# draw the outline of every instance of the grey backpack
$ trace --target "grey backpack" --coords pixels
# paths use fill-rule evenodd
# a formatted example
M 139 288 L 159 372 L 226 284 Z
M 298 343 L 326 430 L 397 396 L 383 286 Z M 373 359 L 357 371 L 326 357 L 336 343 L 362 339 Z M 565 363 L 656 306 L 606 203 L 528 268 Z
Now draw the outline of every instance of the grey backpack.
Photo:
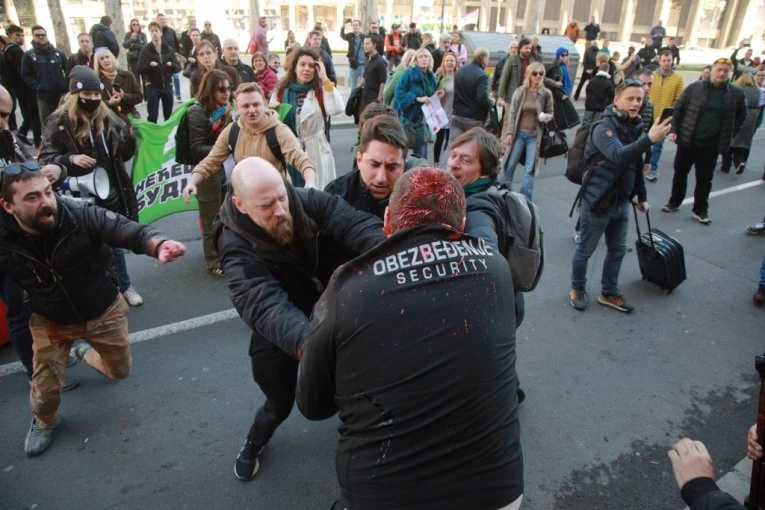
M 541 277 L 544 265 L 544 255 L 543 232 L 539 218 L 537 206 L 520 193 L 512 191 L 503 185 L 489 187 L 488 193 L 501 197 L 503 225 L 497 227 L 499 249 L 510 265 L 515 291 L 529 292 L 535 289 Z

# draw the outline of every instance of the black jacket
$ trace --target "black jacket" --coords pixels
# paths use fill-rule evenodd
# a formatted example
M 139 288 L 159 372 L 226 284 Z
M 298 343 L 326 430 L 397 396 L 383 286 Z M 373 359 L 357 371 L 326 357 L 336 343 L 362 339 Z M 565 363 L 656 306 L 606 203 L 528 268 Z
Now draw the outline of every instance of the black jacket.
M 586 71 L 591 71 L 593 76 L 597 67 L 596 57 L 599 52 L 598 46 L 588 46 L 585 50 L 584 54 L 583 63 L 583 69 Z
M 127 32 L 123 42 L 123 47 L 127 49 L 127 60 L 130 62 L 137 62 L 141 50 L 147 45 L 147 38 L 146 34 L 142 32 L 137 35 L 135 39 L 131 39 L 131 33 Z
M 489 110 L 493 105 L 492 101 L 489 97 L 489 84 L 488 77 L 483 66 L 479 62 L 474 61 L 460 68 L 455 75 L 455 81 L 454 85 L 455 93 L 453 105 L 453 115 L 464 117 L 476 120 L 486 120 Z
M 608 105 L 613 103 L 615 88 L 612 78 L 608 73 L 600 71 L 587 83 L 586 90 L 585 109 L 591 111 L 602 112 Z
M 68 89 L 68 83 L 65 71 L 66 59 L 64 52 L 48 43 L 42 46 L 33 40 L 32 48 L 25 53 L 22 59 L 22 76 L 26 84 L 38 94 L 39 98 L 47 102 L 58 102 L 60 98 Z
M 638 56 L 643 67 L 644 67 L 652 63 L 657 54 L 656 49 L 652 46 L 644 47 L 638 50 Z
M 125 248 L 140 253 L 155 256 L 159 244 L 165 238 L 150 226 L 139 224 L 96 206 L 57 197 L 58 217 L 55 231 L 39 236 L 31 236 L 22 230 L 15 219 L 4 211 L 0 212 L 0 280 L 10 276 L 29 294 L 31 310 L 56 323 L 63 324 L 83 323 L 100 315 L 111 305 L 118 295 L 119 276 L 110 246 Z
M 345 508 L 384 509 L 452 509 L 495 510 L 516 500 L 524 491 L 516 393 L 517 385 L 512 281 L 509 267 L 501 254 L 482 240 L 433 223 L 399 231 L 380 245 L 338 269 L 316 305 L 303 346 L 303 354 L 296 395 L 299 410 L 309 419 L 326 419 L 338 411 L 342 424 L 335 463 Z
M 407 49 L 411 49 L 418 50 L 422 44 L 422 38 L 421 34 L 418 30 L 413 34 L 408 31 L 402 35 L 402 43 Z M 435 71 L 435 67 L 433 70 Z
M 93 69 L 94 65 L 95 53 L 90 57 L 85 56 L 81 51 L 77 51 L 77 52 L 69 57 L 66 62 L 65 71 L 68 77 L 74 67 L 78 65 L 86 66 Z
M 21 94 L 28 97 L 34 93 L 24 81 L 22 77 L 22 61 L 24 54 L 24 50 L 16 44 L 12 42 L 8 42 L 0 55 L 2 59 L 2 74 L 0 77 L 2 85 L 17 96 Z
M 162 30 L 161 39 L 163 43 L 168 45 L 175 52 L 180 52 L 181 46 L 177 34 L 173 29 L 166 25 Z M 150 46 L 151 41 L 149 40 L 147 42 Z
M 692 510 L 745 510 L 745 507 L 729 494 L 720 490 L 716 483 L 711 478 L 699 477 L 689 481 L 682 487 L 681 492 L 682 498 Z
M 215 33 L 211 32 L 210 33 L 200 32 L 201 40 L 206 40 L 210 42 L 216 49 L 219 56 L 222 55 L 222 49 L 220 39 Z
M 120 47 L 115 34 L 110 27 L 107 26 L 100 23 L 96 23 L 92 27 L 90 31 L 94 52 L 97 48 L 106 47 L 113 53 L 115 57 L 118 57 L 120 51 Z
M 179 63 L 176 58 L 174 49 L 163 42 L 161 46 L 161 54 L 157 52 L 155 45 L 150 42 L 140 51 L 137 67 L 138 74 L 147 76 L 147 84 L 151 85 L 157 88 L 163 88 L 172 87 L 173 83 L 172 77 L 174 73 L 180 72 L 181 68 Z M 156 62 L 158 66 L 151 66 L 151 62 Z
M 687 148 L 694 146 L 693 135 L 697 125 L 701 118 L 711 85 L 710 79 L 694 81 L 685 88 L 675 105 L 675 111 L 673 116 L 671 132 L 677 134 L 677 144 Z M 724 104 L 722 111 L 727 113 L 720 116 L 720 130 L 718 138 L 718 154 L 725 154 L 729 149 L 731 140 L 739 132 L 747 115 L 746 100 L 742 89 L 727 82 L 725 85 Z
M 596 40 L 598 35 L 601 31 L 600 26 L 596 23 L 588 23 L 583 29 L 585 33 L 585 39 L 588 41 Z
M 132 157 L 135 151 L 135 139 L 130 134 L 130 125 L 118 117 L 113 111 L 109 110 L 108 116 L 105 121 L 104 132 L 112 165 L 105 168 L 109 174 L 110 182 L 116 185 L 121 210 L 116 211 L 134 220 L 138 220 L 138 203 L 133 185 L 124 163 Z M 92 172 L 93 168 L 82 168 L 72 163 L 72 157 L 79 154 L 92 154 L 92 148 L 85 146 L 83 141 L 75 139 L 75 129 L 66 112 L 61 109 L 50 115 L 43 137 L 43 147 L 38 160 L 43 164 L 54 163 L 64 167 L 69 176 L 81 176 Z M 95 137 L 95 143 L 102 143 L 99 136 Z
M 585 159 L 594 161 L 597 154 L 604 158 L 592 168 L 587 179 L 583 185 L 583 197 L 593 212 L 601 213 L 615 201 L 629 200 L 637 195 L 639 202 L 646 202 L 647 196 L 643 172 L 643 155 L 652 143 L 643 130 L 642 121 L 639 116 L 633 120 L 629 119 L 624 112 L 615 113 L 612 105 L 604 109 L 603 120 L 593 127 L 585 149 Z
M 315 190 L 296 189 L 286 183 L 293 222 L 294 240 L 287 246 L 278 246 L 270 236 L 246 215 L 239 212 L 232 204 L 230 193 L 226 198 L 220 212 L 220 223 L 216 229 L 215 238 L 232 302 L 239 314 L 252 331 L 249 352 L 251 356 L 280 349 L 291 356 L 299 356 L 299 343 L 304 335 L 312 308 L 324 289 L 315 274 L 320 254 L 317 248 L 319 232 L 323 230 L 344 244 L 360 252 L 366 251 L 383 239 L 382 223 L 379 219 L 355 210 L 339 197 Z
M 228 66 L 234 68 L 237 72 L 240 78 L 239 83 L 247 83 L 256 81 L 255 72 L 253 68 L 240 60 L 238 60 L 236 65 L 231 65 L 226 62 L 225 59 L 221 59 L 221 65 Z
M 492 77 L 491 88 L 492 92 L 497 93 L 503 69 L 506 62 L 510 55 L 506 55 L 506 56 L 499 60 L 495 67 L 495 69 Z
M 198 163 L 208 155 L 214 145 L 217 138 L 214 136 L 210 120 L 210 113 L 200 103 L 195 103 L 189 107 L 186 113 L 189 131 L 189 143 L 195 162 Z

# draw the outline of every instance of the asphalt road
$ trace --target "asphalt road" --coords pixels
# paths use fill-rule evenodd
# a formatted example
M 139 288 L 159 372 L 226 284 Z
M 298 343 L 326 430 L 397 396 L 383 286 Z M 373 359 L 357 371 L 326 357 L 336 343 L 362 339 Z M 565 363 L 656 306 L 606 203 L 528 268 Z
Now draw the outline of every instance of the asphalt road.
M 526 318 L 518 333 L 518 370 L 528 397 L 520 411 L 526 482 L 524 509 L 682 509 L 665 451 L 676 439 L 688 435 L 706 441 L 721 475 L 744 456 L 744 433 L 755 418 L 757 379 L 753 366 L 754 356 L 764 351 L 765 312 L 750 305 L 765 247 L 765 239 L 743 234 L 743 227 L 765 214 L 765 184 L 713 197 L 710 203 L 711 226 L 703 226 L 690 219 L 690 205 L 671 215 L 658 211 L 669 195 L 673 146 L 666 143 L 659 182 L 648 186 L 654 226 L 680 239 L 686 250 L 688 280 L 670 295 L 640 279 L 635 253 L 627 253 L 621 274 L 623 291 L 637 307 L 630 316 L 592 304 L 585 313 L 576 312 L 567 304 L 574 220 L 567 215 L 576 189 L 562 177 L 565 159 L 549 160 L 538 176 L 535 192 L 545 229 L 546 268 L 538 289 L 526 296 Z M 38 458 L 25 458 L 22 443 L 29 424 L 28 383 L 21 373 L 0 377 L 0 509 L 77 509 L 321 509 L 328 508 L 338 495 L 334 466 L 337 419 L 310 423 L 295 410 L 269 443 L 257 479 L 245 484 L 233 476 L 233 462 L 262 396 L 250 376 L 247 329 L 238 318 L 203 317 L 232 308 L 224 280 L 206 274 L 195 214 L 185 213 L 161 220 L 156 226 L 187 244 L 187 256 L 167 267 L 148 257 L 130 255 L 127 262 L 136 288 L 143 294 L 146 304 L 130 312 L 130 330 L 142 341 L 133 345 L 133 372 L 125 382 L 111 382 L 80 363 L 70 370 L 83 384 L 63 397 L 61 411 L 65 419 L 48 451 Z M 748 167 L 743 176 L 715 174 L 714 191 L 759 180 L 765 160 L 764 131 L 758 132 Z M 355 131 L 335 128 L 332 145 L 340 174 L 350 168 Z M 590 295 L 599 293 L 597 278 L 605 252 L 603 245 L 592 258 Z M 0 347 L 0 366 L 16 360 L 12 348 Z M 197 325 L 176 323 L 202 317 Z

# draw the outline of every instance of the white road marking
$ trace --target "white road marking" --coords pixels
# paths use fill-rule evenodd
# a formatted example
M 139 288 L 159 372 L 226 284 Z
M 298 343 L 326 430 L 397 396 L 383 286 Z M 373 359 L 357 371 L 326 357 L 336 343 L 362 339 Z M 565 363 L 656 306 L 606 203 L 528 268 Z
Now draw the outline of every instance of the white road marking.
M 709 197 L 710 199 L 719 196 L 746 189 L 754 187 L 765 184 L 765 182 L 761 179 L 757 179 L 757 180 L 745 183 L 728 188 L 723 189 L 715 191 L 710 193 Z M 694 200 L 693 196 L 685 199 L 682 203 L 682 205 L 692 204 Z
M 226 310 L 210 314 L 168 324 L 161 326 L 131 333 L 129 336 L 129 343 L 134 344 L 207 326 L 233 319 L 240 317 L 234 308 Z M 0 365 L 0 377 L 4 377 L 15 373 L 24 372 L 24 368 L 20 361 L 16 362 Z

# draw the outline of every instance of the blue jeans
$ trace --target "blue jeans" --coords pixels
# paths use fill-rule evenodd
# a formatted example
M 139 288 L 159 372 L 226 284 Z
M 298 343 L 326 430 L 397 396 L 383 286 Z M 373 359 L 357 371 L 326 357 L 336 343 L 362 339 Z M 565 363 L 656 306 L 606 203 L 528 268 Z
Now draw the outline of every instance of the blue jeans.
M 650 174 L 652 175 L 656 175 L 659 162 L 662 152 L 664 142 L 664 138 L 653 145 L 651 149 L 651 156 L 650 163 L 651 167 Z
M 535 161 L 537 137 L 536 131 L 527 131 L 519 130 L 515 137 L 510 155 L 506 163 L 503 180 L 511 189 L 516 166 L 520 162 L 521 156 L 525 147 L 525 153 L 524 174 L 521 184 L 520 193 L 527 197 L 529 200 L 533 200 L 534 178 Z
M 601 236 L 605 233 L 607 252 L 603 265 L 601 282 L 603 295 L 615 295 L 619 293 L 618 278 L 622 262 L 626 252 L 626 240 L 629 221 L 629 202 L 623 200 L 612 204 L 604 214 L 593 213 L 590 209 L 590 204 L 586 201 L 582 201 L 580 208 L 581 236 L 574 253 L 572 261 L 571 288 L 584 289 L 586 285 L 587 266 L 589 259 L 596 249 Z
M 163 88 L 158 88 L 150 84 L 147 87 L 147 120 L 153 123 L 157 123 L 159 111 L 159 102 L 162 101 L 163 116 L 165 121 L 171 116 L 173 108 L 173 91 L 171 87 Z
M 175 97 L 179 99 L 181 98 L 180 81 L 180 73 L 174 73 L 173 76 L 173 82 L 175 94 Z
M 119 272 L 119 289 L 120 293 L 125 292 L 131 285 L 131 281 L 127 269 L 125 254 L 127 250 L 120 248 L 112 248 Z
M 426 141 L 426 143 L 416 146 L 412 148 L 412 154 L 424 159 L 428 159 L 428 144 Z
M 23 290 L 12 280 L 6 277 L 3 285 L 0 289 L 0 296 L 6 306 L 6 317 L 9 333 L 10 340 L 15 350 L 29 377 L 31 377 L 33 368 L 33 340 L 29 326 L 29 321 L 31 314 L 30 308 L 24 303 Z
M 354 69 L 349 69 L 349 84 L 347 85 L 349 89 L 357 88 L 357 82 L 359 78 L 363 78 L 365 70 L 365 65 L 361 65 Z
M 765 286 L 765 257 L 763 257 L 763 262 L 760 271 L 760 278 L 759 285 L 761 286 Z

